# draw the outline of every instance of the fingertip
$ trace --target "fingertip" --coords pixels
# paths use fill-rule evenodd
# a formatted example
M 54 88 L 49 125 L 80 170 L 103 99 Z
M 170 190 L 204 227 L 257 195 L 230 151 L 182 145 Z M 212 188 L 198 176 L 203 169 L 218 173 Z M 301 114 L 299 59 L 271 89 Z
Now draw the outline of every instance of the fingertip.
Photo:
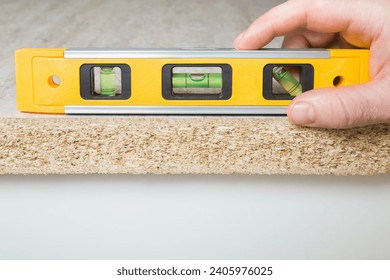
M 242 39 L 244 36 L 245 31 L 241 33 L 235 38 L 233 45 L 235 49 L 243 49 L 243 47 L 241 45 Z
M 294 30 L 299 27 L 302 20 L 301 13 L 297 13 L 294 8 L 294 3 L 289 1 L 276 6 L 262 15 L 254 21 L 252 23 L 245 31 L 238 35 L 233 44 L 236 49 L 258 49 L 263 47 L 272 41 L 275 37 L 284 35 Z M 278 20 L 280 14 L 284 14 L 288 17 L 283 21 Z M 286 24 L 283 22 L 291 22 L 291 24 Z M 290 17 L 292 20 L 288 20 Z
M 331 100 L 333 95 L 329 93 L 322 90 L 313 90 L 304 93 L 293 100 L 289 105 L 287 114 L 290 121 L 293 124 L 311 127 L 326 128 L 343 128 L 339 121 L 337 119 L 342 117 L 340 115 L 341 111 L 339 106 L 334 107 L 333 101 Z M 335 116 L 333 110 L 336 110 L 338 116 Z
M 306 126 L 314 124 L 316 121 L 316 114 L 315 107 L 310 102 L 306 102 L 304 101 L 302 102 L 295 102 L 290 105 L 288 110 L 288 114 L 287 114 L 289 119 L 293 124 Z
M 253 50 L 261 48 L 265 44 L 255 36 L 253 36 L 253 35 L 249 29 L 247 29 L 237 36 L 237 37 L 234 41 L 234 48 L 238 49 L 239 50 Z
M 373 108 L 376 108 L 375 101 L 375 96 L 367 89 L 367 85 L 354 86 L 339 88 L 335 88 L 319 89 L 308 91 L 297 97 L 292 101 L 288 109 L 288 119 L 294 124 L 311 127 L 337 129 L 343 129 L 361 126 L 377 122 L 378 119 L 382 119 L 378 109 L 376 114 L 372 114 Z
M 326 90 L 319 89 L 321 90 L 313 90 L 305 92 L 297 97 L 293 99 L 288 108 L 288 117 L 291 123 L 298 125 L 310 127 L 327 128 L 340 128 L 339 123 L 335 124 L 332 111 L 334 109 L 338 110 L 341 108 L 333 108 L 330 100 L 333 95 Z

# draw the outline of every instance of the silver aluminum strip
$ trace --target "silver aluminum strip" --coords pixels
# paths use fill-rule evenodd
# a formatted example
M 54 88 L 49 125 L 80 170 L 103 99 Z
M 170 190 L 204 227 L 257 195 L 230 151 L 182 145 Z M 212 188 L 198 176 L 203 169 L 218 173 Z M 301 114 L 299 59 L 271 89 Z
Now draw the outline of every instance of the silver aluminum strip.
M 288 59 L 301 58 L 318 59 L 323 58 L 327 59 L 330 58 L 330 52 L 325 49 L 273 49 L 251 50 L 219 49 L 110 49 L 88 48 L 71 48 L 64 51 L 64 58 L 75 59 L 104 59 L 149 58 L 281 58 Z
M 287 106 L 65 106 L 65 114 L 92 114 L 97 115 L 102 114 L 106 115 L 111 114 L 116 115 L 133 114 L 137 115 L 138 114 L 142 115 L 146 114 L 165 115 L 285 115 L 287 112 Z

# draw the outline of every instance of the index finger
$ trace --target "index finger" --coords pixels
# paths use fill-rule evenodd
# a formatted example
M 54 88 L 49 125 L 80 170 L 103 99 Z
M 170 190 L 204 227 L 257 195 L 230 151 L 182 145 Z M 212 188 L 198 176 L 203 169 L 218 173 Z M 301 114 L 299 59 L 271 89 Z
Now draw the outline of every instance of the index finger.
M 272 41 L 274 37 L 285 35 L 300 28 L 304 28 L 311 31 L 335 33 L 344 30 L 348 27 L 349 20 L 344 11 L 346 11 L 340 5 L 345 5 L 341 3 L 337 9 L 329 5 L 329 1 L 302 1 L 288 1 L 273 8 L 261 16 L 250 25 L 249 28 L 238 36 L 234 43 L 234 47 L 238 49 L 259 49 Z

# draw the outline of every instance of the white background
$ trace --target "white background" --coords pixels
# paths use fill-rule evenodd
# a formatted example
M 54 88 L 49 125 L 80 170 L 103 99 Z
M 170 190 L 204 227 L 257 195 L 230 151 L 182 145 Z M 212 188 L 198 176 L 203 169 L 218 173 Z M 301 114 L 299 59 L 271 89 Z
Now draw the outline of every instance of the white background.
M 390 174 L 371 177 L 297 176 L 198 176 L 194 175 L 180 176 L 86 175 L 82 176 L 0 176 L 0 259 L 390 259 Z

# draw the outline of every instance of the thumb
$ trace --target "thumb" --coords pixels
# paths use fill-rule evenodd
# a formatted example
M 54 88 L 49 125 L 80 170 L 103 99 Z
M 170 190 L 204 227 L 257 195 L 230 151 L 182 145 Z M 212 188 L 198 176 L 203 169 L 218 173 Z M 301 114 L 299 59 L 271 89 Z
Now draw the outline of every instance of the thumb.
M 335 88 L 319 89 L 314 90 L 304 93 L 293 100 L 288 109 L 288 117 L 292 123 L 311 127 L 330 128 L 339 128 L 337 129 L 356 127 L 376 123 L 390 122 L 390 100 L 388 91 L 390 87 L 389 82 L 385 81 L 373 81 L 368 83 L 359 85 Z

